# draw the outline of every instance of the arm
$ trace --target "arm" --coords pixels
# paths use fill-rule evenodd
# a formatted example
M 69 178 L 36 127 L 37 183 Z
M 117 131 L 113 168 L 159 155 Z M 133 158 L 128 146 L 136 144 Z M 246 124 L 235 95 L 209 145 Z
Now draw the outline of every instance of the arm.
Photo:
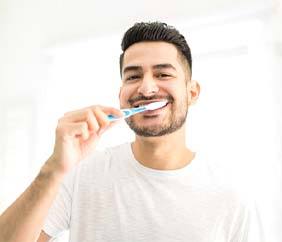
M 53 170 L 52 163 L 48 160 L 42 168 L 39 174 L 36 178 L 20 197 L 0 216 L 0 241 L 10 242 L 23 241 L 36 241 L 43 225 L 44 219 L 47 215 L 48 210 L 57 193 L 62 177 Z
M 56 131 L 56 140 L 53 155 L 45 162 L 38 175 L 28 188 L 22 194 L 0 217 L 0 242 L 33 242 L 37 240 L 40 234 L 39 241 L 47 241 L 51 238 L 41 231 L 49 210 L 58 192 L 60 186 L 64 177 L 78 162 L 86 157 L 95 147 L 100 136 L 105 130 L 114 125 L 116 121 L 110 123 L 107 118 L 107 114 L 113 114 L 119 117 L 123 115 L 119 110 L 100 106 L 94 106 L 65 114 L 59 121 Z

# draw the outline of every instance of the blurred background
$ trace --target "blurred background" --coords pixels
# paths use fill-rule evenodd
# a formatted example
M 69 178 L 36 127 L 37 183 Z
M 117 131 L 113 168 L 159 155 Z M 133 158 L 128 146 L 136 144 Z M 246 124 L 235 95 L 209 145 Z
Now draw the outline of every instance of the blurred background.
M 162 21 L 174 26 L 184 35 L 192 50 L 193 62 L 193 78 L 201 84 L 201 93 L 198 103 L 189 110 L 187 125 L 187 145 L 197 152 L 204 153 L 211 164 L 217 169 L 224 171 L 236 186 L 244 192 L 254 194 L 261 214 L 262 223 L 269 242 L 282 241 L 282 147 L 282 1 L 276 0 L 202 0 L 194 1 L 176 0 L 172 1 L 158 0 L 128 1 L 86 0 L 76 1 L 51 0 L 47 1 L 37 0 L 0 0 L 0 214 L 4 211 L 25 189 L 37 175 L 41 166 L 52 153 L 57 121 L 65 112 L 96 104 L 119 107 L 118 94 L 120 85 L 119 66 L 120 43 L 124 32 L 137 21 Z M 134 139 L 134 133 L 123 123 L 104 134 L 97 148 L 102 149 Z M 67 232 L 57 241 L 67 241 Z

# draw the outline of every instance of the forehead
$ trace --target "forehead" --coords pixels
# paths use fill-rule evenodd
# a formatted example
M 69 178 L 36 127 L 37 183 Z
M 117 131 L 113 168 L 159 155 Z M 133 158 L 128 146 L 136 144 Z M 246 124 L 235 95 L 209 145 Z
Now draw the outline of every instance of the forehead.
M 171 64 L 177 68 L 180 68 L 180 63 L 178 51 L 176 47 L 172 44 L 166 42 L 160 41 L 155 41 L 153 42 L 142 42 L 136 43 L 131 46 L 125 51 L 124 56 L 123 65 L 123 69 L 128 66 L 140 66 L 145 68 L 149 67 L 163 63 L 167 63 Z

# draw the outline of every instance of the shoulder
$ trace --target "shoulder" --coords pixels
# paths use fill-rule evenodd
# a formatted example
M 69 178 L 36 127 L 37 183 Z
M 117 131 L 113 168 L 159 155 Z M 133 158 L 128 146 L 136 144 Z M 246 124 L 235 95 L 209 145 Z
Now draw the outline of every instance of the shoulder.
M 200 168 L 201 168 L 202 175 L 200 177 L 204 187 L 214 195 L 215 201 L 220 201 L 221 204 L 217 205 L 223 205 L 228 213 L 231 214 L 238 213 L 236 212 L 242 213 L 246 212 L 249 208 L 253 206 L 254 198 L 252 191 L 248 190 L 247 188 L 243 188 L 241 184 L 238 184 L 237 179 L 232 179 L 235 177 L 231 173 L 230 169 L 225 169 L 225 167 L 219 166 L 213 161 L 209 157 L 201 155 L 198 158 L 201 164 Z
M 216 200 L 219 204 L 216 206 L 222 206 L 223 211 L 222 216 L 222 221 L 225 225 L 228 233 L 230 237 L 234 239 L 234 241 L 254 241 L 259 242 L 263 241 L 264 235 L 263 233 L 262 222 L 260 218 L 260 213 L 258 205 L 256 196 L 248 186 L 244 187 L 240 184 L 237 183 L 238 179 L 233 180 L 231 175 L 227 170 L 216 167 L 210 163 L 207 164 L 209 177 L 209 184 L 213 191 L 215 191 L 216 196 Z

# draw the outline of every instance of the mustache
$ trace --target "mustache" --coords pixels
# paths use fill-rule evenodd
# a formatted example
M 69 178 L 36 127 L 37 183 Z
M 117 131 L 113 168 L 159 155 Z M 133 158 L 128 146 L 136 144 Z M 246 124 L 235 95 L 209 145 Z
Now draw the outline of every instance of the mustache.
M 158 99 L 163 99 L 168 101 L 169 102 L 173 102 L 173 100 L 174 100 L 172 96 L 168 95 L 165 96 L 161 95 L 156 95 L 148 97 L 144 96 L 140 95 L 142 96 L 139 96 L 129 99 L 128 102 L 131 106 L 132 105 L 136 102 L 139 101 L 148 101 Z

